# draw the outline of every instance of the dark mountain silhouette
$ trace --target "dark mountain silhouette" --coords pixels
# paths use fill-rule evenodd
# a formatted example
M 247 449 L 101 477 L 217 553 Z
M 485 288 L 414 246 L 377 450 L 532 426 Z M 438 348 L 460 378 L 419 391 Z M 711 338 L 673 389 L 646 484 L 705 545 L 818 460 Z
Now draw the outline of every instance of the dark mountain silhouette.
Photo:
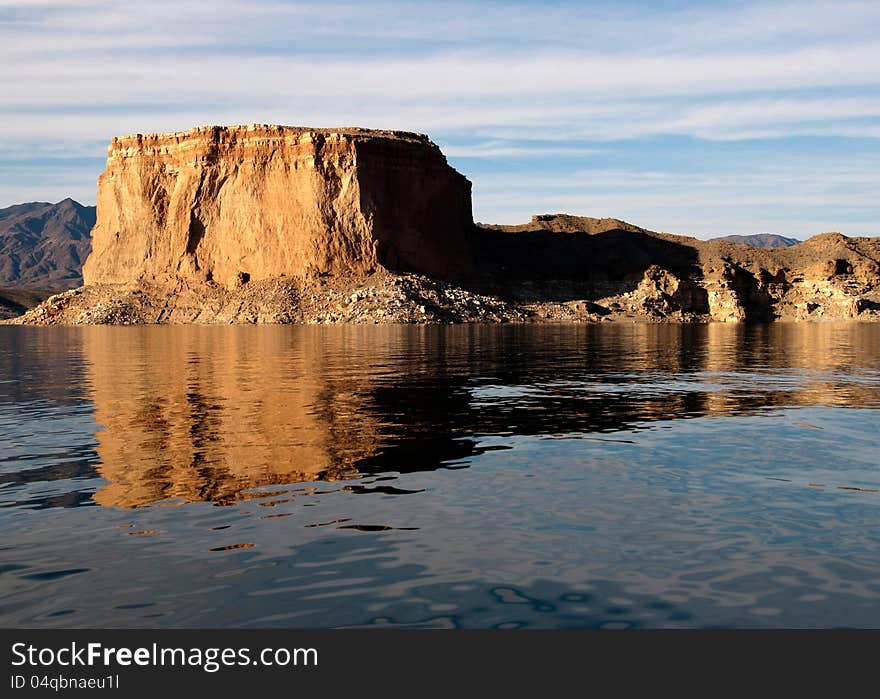
M 765 248 L 784 248 L 793 246 L 801 242 L 800 240 L 775 234 L 754 234 L 752 235 L 731 235 L 710 239 L 714 241 L 720 241 L 750 245 L 754 247 Z
M 35 202 L 16 205 L 0 210 L 0 287 L 46 291 L 58 291 L 73 288 L 82 284 L 82 265 L 91 249 L 90 232 L 96 221 L 96 207 L 84 206 L 69 198 L 57 203 Z

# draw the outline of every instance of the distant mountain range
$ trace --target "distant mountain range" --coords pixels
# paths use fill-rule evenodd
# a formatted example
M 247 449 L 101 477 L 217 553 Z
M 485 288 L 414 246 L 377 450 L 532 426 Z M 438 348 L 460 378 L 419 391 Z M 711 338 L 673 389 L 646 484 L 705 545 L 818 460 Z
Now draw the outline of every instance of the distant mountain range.
M 0 210 L 0 287 L 41 291 L 58 291 L 76 287 L 82 284 L 82 266 L 91 249 L 90 232 L 96 221 L 96 207 L 84 206 L 69 198 L 58 203 L 37 202 L 14 205 Z
M 752 235 L 731 235 L 710 239 L 714 241 L 722 241 L 749 245 L 760 248 L 784 248 L 793 246 L 801 242 L 800 240 L 779 235 L 773 234 L 754 234 Z

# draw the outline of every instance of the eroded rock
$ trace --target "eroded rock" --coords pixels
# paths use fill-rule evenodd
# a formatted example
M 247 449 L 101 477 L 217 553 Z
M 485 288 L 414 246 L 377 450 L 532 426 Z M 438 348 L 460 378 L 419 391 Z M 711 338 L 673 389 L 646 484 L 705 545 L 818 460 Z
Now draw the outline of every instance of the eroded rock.
M 254 125 L 246 127 L 206 127 L 178 133 L 134 135 L 114 139 L 109 149 L 106 169 L 98 181 L 98 220 L 92 232 L 93 249 L 83 269 L 85 284 L 167 283 L 171 281 L 214 282 L 233 289 L 250 280 L 313 274 L 363 274 L 379 265 L 444 278 L 468 273 L 471 260 L 466 237 L 472 225 L 469 181 L 449 166 L 440 150 L 423 135 L 403 132 Z

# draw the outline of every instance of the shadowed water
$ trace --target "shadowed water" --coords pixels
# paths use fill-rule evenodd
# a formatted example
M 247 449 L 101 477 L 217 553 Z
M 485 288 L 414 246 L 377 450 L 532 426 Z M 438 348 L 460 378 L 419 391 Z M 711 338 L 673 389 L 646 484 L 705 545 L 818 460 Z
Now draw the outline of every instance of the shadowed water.
M 854 324 L 764 326 L 185 327 L 0 328 L 0 627 L 414 626 L 419 627 L 880 626 L 880 326 Z

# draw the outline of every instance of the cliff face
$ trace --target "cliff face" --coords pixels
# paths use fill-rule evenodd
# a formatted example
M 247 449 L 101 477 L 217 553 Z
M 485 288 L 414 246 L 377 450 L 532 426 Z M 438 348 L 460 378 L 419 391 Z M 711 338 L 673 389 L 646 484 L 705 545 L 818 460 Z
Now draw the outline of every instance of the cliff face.
M 176 281 L 213 282 L 230 289 L 248 281 L 284 276 L 302 277 L 328 273 L 361 275 L 378 266 L 442 277 L 466 274 L 470 264 L 467 235 L 472 225 L 469 181 L 449 166 L 439 149 L 425 136 L 413 133 L 354 129 L 317 129 L 259 125 L 244 127 L 207 127 L 179 133 L 128 136 L 114 139 L 108 151 L 107 169 L 98 180 L 98 219 L 92 233 L 93 251 L 82 270 L 86 285 Z

